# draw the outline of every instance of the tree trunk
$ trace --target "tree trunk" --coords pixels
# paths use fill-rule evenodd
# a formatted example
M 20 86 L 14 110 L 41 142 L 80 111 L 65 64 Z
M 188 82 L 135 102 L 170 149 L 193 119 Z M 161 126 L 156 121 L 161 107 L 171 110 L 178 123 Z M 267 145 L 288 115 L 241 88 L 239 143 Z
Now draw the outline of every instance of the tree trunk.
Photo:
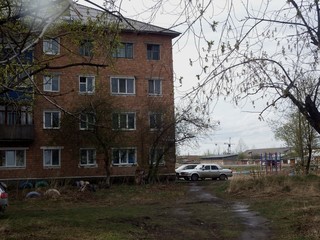
M 299 153 L 301 160 L 301 170 L 303 174 L 304 171 L 305 161 L 305 157 L 303 156 L 305 156 L 303 140 L 302 125 L 301 113 L 299 113 L 298 116 L 298 128 L 299 144 Z
M 312 149 L 311 144 L 308 144 L 308 157 L 307 162 L 305 168 L 305 174 L 307 175 L 309 174 L 310 166 L 312 155 Z
M 293 103 L 293 104 L 297 106 L 299 110 L 305 117 L 309 124 L 320 134 L 320 113 L 314 101 L 313 102 L 310 95 L 307 95 L 305 98 L 305 104 L 297 99 L 294 95 L 290 94 L 288 94 L 288 96 Z
M 310 95 L 307 95 L 305 101 L 305 108 L 308 113 L 309 116 L 306 116 L 307 119 L 311 126 L 319 133 L 320 133 L 320 113 L 314 101 L 313 102 Z
M 105 149 L 104 154 L 105 169 L 106 173 L 105 186 L 106 188 L 110 188 L 111 186 L 110 179 L 111 173 L 110 160 L 108 152 L 109 151 Z

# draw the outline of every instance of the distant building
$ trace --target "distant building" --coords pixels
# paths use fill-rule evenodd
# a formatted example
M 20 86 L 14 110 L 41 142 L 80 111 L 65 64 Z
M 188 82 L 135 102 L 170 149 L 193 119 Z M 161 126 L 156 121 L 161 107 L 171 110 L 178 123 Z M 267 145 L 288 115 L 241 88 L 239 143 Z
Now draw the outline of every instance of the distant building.
M 177 160 L 176 161 L 178 165 L 185 164 L 200 163 L 201 161 L 201 156 L 197 155 L 185 155 L 181 156 L 177 156 Z
M 223 155 L 214 155 L 202 156 L 201 159 L 201 163 L 215 163 L 221 165 L 237 165 L 238 163 L 238 154 L 227 154 Z
M 247 165 L 252 164 L 257 165 L 262 164 L 262 160 L 276 158 L 281 160 L 281 164 L 293 164 L 296 160 L 289 158 L 290 148 L 265 148 L 261 149 L 253 149 L 247 150 L 243 153 L 239 154 L 235 154 L 213 155 L 207 155 L 205 156 L 197 155 L 177 156 L 177 163 L 216 163 L 220 165 Z

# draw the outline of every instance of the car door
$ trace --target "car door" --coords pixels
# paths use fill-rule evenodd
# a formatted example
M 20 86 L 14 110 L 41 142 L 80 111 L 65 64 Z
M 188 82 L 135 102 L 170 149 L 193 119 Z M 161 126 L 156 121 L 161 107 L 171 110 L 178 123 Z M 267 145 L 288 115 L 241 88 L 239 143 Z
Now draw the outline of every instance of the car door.
M 219 169 L 216 165 L 212 165 L 211 168 L 211 177 L 214 178 L 218 178 L 220 175 Z
M 211 172 L 210 167 L 210 165 L 203 165 L 202 170 L 200 172 L 200 176 L 201 178 L 205 178 L 210 177 L 210 170 Z

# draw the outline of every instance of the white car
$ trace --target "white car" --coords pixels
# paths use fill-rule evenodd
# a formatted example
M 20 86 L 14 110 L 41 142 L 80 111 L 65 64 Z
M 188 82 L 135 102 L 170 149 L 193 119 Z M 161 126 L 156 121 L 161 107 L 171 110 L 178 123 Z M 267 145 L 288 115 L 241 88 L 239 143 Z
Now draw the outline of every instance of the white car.
M 181 176 L 181 172 L 184 171 L 186 171 L 194 169 L 198 164 L 184 164 L 175 169 L 177 179 L 183 178 L 186 180 L 190 179 L 189 178 L 185 178 L 186 177 Z
M 198 164 L 194 169 L 183 171 L 180 172 L 180 177 L 182 177 L 185 179 L 191 179 L 192 181 L 196 181 L 200 179 L 205 180 L 203 179 L 210 178 L 213 180 L 219 179 L 220 180 L 227 180 L 228 178 L 233 176 L 232 170 L 230 169 L 225 169 L 221 167 L 217 164 Z

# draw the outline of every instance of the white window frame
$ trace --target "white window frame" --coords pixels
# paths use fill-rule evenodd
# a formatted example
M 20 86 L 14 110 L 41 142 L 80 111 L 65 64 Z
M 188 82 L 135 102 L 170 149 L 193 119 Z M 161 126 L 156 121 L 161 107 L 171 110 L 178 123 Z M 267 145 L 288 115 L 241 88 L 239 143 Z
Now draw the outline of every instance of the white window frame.
M 162 128 L 163 118 L 163 114 L 158 112 L 150 112 L 149 115 L 149 124 L 150 130 L 154 131 L 159 130 Z M 152 122 L 151 121 L 151 117 L 153 117 L 154 116 L 156 120 L 157 121 L 158 117 L 157 119 L 157 116 L 160 116 L 160 122 L 161 120 L 160 124 L 160 127 L 154 126 L 156 127 L 154 127 Z M 156 122 L 156 124 L 154 125 L 158 125 L 160 123 Z
M 80 148 L 79 153 L 79 166 L 86 167 L 97 167 L 96 150 L 95 148 Z M 89 158 L 91 157 L 91 153 L 89 152 L 92 152 L 93 162 L 91 163 L 89 163 Z M 81 154 L 84 152 L 86 156 L 85 157 L 85 163 L 82 162 L 83 159 L 82 158 L 83 155 Z
M 162 80 L 160 79 L 149 79 L 148 82 L 148 94 L 152 96 L 161 96 L 162 94 Z M 159 83 L 159 87 L 159 91 L 157 91 L 157 87 L 158 85 L 155 83 Z
M 60 90 L 60 75 L 56 74 L 48 74 L 43 76 L 43 91 L 50 92 L 59 92 Z M 53 85 L 53 81 L 56 81 L 57 85 L 57 89 L 52 89 L 54 84 Z
M 0 161 L 2 164 L 4 161 L 4 165 L 0 165 L 0 169 L 13 168 L 25 168 L 26 166 L 26 152 L 27 148 L 0 148 Z M 22 164 L 17 164 L 18 159 L 19 157 L 18 153 L 23 153 L 22 160 Z M 14 155 L 11 155 L 12 158 L 13 156 L 13 164 L 8 163 L 10 159 L 7 159 L 10 157 L 10 153 Z M 1 159 L 1 158 L 3 158 L 5 159 Z
M 121 112 L 117 113 L 113 113 L 112 115 L 112 118 L 113 130 L 136 130 L 136 113 L 134 112 Z M 130 114 L 132 116 L 133 114 L 134 119 L 133 128 L 129 128 L 129 118 Z M 125 118 L 125 125 L 124 127 L 120 126 L 122 125 L 122 119 Z M 117 121 L 117 125 L 116 127 L 114 126 L 115 122 L 115 120 Z M 116 117 L 117 119 L 114 118 Z
M 137 161 L 137 151 L 136 147 L 127 147 L 125 148 L 112 148 L 112 165 L 118 166 L 125 165 L 136 165 Z M 132 162 L 129 161 L 129 157 L 130 151 L 134 151 L 134 161 Z M 119 160 L 115 162 L 115 159 L 117 153 L 118 155 Z M 125 154 L 126 155 L 121 155 L 121 154 Z
M 43 129 L 60 129 L 61 112 L 57 110 L 45 110 L 43 113 Z M 46 126 L 46 114 L 48 114 L 48 112 L 51 116 L 50 117 L 50 127 Z M 54 119 L 53 114 L 58 114 L 58 126 L 53 126 L 54 124 Z
M 134 44 L 130 42 L 122 42 L 120 46 L 116 49 L 115 50 L 114 54 L 113 52 L 113 57 L 116 58 L 120 58 L 133 59 L 133 48 Z M 129 51 L 130 50 L 132 51 Z
M 80 118 L 79 129 L 82 130 L 94 130 L 95 121 L 95 117 L 94 113 L 81 113 L 79 117 Z M 88 117 L 92 117 L 92 119 L 90 118 Z M 90 121 L 91 120 L 93 121 Z
M 43 39 L 43 53 L 44 53 L 48 55 L 59 55 L 60 53 L 60 38 L 47 38 Z
M 45 147 L 41 147 L 42 151 L 43 159 L 43 167 L 46 168 L 60 168 L 61 166 L 61 150 L 64 148 L 60 146 L 57 146 L 53 147 L 47 146 Z M 53 164 L 53 154 L 56 150 L 58 154 L 58 164 Z M 50 157 L 50 159 L 45 158 L 47 157 Z M 51 155 L 48 155 L 49 154 Z
M 112 95 L 135 95 L 135 77 L 111 77 L 110 80 L 110 90 Z M 129 92 L 129 80 L 133 82 L 132 91 L 133 92 Z M 122 86 L 125 88 L 123 92 L 121 89 L 121 85 Z
M 82 75 L 80 76 L 79 77 L 79 94 L 93 94 L 95 91 L 95 76 L 89 75 Z M 89 80 L 93 81 L 91 83 L 92 89 L 89 89 Z M 85 90 L 81 90 L 82 85 L 83 86 L 85 87 Z M 85 78 L 85 83 L 81 82 L 83 78 L 84 80 Z
M 149 164 L 153 163 L 154 165 L 156 162 L 157 157 L 158 159 L 159 151 L 162 151 L 162 156 L 160 161 L 159 162 L 159 166 L 161 166 L 165 165 L 165 160 L 164 149 L 162 148 L 156 148 L 154 149 L 150 149 L 149 154 Z M 155 152 L 154 157 L 154 159 L 152 159 L 152 151 L 154 151 Z

